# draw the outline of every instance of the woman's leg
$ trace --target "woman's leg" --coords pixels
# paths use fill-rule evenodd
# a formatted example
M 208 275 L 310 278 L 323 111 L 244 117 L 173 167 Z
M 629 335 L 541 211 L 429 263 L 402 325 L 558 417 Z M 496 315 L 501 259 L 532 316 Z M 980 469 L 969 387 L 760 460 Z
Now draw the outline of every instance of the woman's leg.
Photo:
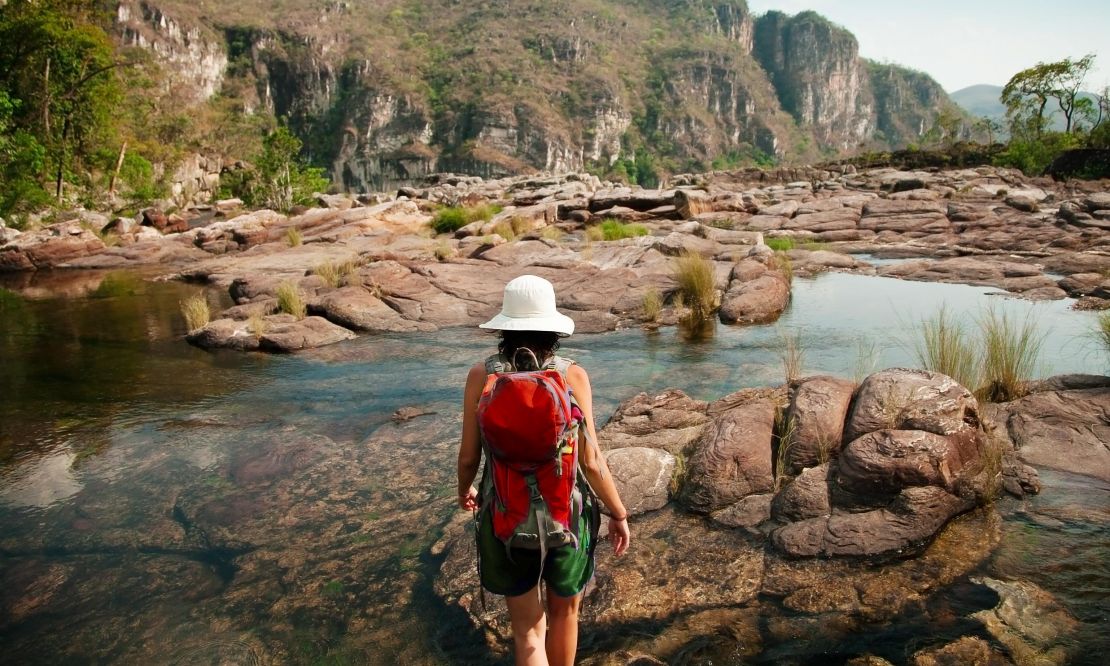
M 546 620 L 543 607 L 536 586 L 522 595 L 505 598 L 510 617 L 514 643 L 515 665 L 520 666 L 546 666 L 548 662 L 545 650 Z
M 546 650 L 548 662 L 552 666 L 572 666 L 576 655 L 578 632 L 578 616 L 581 594 L 570 597 L 561 597 L 553 592 L 548 585 L 547 592 L 548 618 L 549 624 L 546 642 Z

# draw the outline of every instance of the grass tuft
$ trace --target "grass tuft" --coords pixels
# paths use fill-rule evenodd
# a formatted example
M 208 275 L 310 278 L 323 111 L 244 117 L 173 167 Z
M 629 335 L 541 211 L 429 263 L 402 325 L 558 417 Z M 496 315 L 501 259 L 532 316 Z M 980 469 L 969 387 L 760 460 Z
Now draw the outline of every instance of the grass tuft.
M 918 325 L 919 336 L 914 342 L 913 351 L 919 364 L 925 369 L 944 374 L 952 378 L 964 386 L 973 390 L 979 386 L 980 378 L 979 354 L 976 345 L 962 326 L 954 319 L 943 305 L 932 317 L 922 320 Z
M 268 324 L 263 313 L 261 312 L 255 312 L 248 317 L 247 329 L 255 338 L 259 338 L 266 332 Z
M 606 218 L 598 225 L 602 233 L 603 240 L 610 241 L 648 235 L 649 231 L 643 224 L 627 224 L 612 218 Z
M 856 354 L 854 362 L 852 379 L 858 384 L 875 371 L 877 367 L 878 357 L 878 348 L 875 341 L 865 337 L 860 337 L 857 341 L 856 350 Z
M 438 242 L 433 251 L 435 257 L 438 261 L 443 262 L 455 255 L 455 251 L 450 244 L 446 240 Z
M 687 468 L 685 455 L 679 453 L 675 455 L 676 465 L 668 486 L 669 492 L 671 497 L 677 497 L 680 493 L 686 478 L 686 474 Z
M 307 309 L 298 286 L 291 282 L 287 281 L 282 283 L 277 287 L 276 294 L 280 311 L 292 315 L 298 319 L 303 319 L 307 313 Z
M 1095 334 L 1097 339 L 1102 346 L 1106 354 L 1110 357 L 1110 311 L 1104 311 L 1098 317 L 1096 324 Z
M 796 424 L 793 418 L 787 417 L 787 410 L 785 405 L 776 411 L 773 442 L 774 446 L 774 493 L 780 491 L 790 479 L 788 474 L 791 469 L 789 454 L 793 441 Z
M 605 239 L 605 235 L 602 229 L 597 226 L 593 226 L 586 229 L 585 237 L 587 242 L 601 241 Z
M 516 240 L 517 234 L 512 224 L 508 221 L 500 221 L 492 228 L 492 233 L 497 234 L 507 241 L 510 242 Z
M 777 252 L 786 252 L 795 248 L 795 243 L 793 237 L 774 237 L 774 238 L 765 238 L 765 244 L 773 250 Z
M 438 233 L 451 233 L 466 225 L 479 220 L 485 221 L 490 219 L 502 210 L 500 206 L 487 203 L 470 207 L 460 207 L 456 206 L 442 208 L 435 213 L 432 222 L 432 228 Z
M 978 319 L 983 341 L 982 385 L 977 393 L 978 398 L 992 402 L 1007 402 L 1026 395 L 1028 382 L 1036 371 L 1045 334 L 1038 334 L 1035 320 L 1027 319 L 1020 321 L 994 309 L 989 309 Z
M 187 330 L 190 332 L 200 329 L 209 323 L 211 314 L 209 306 L 206 298 L 203 294 L 198 294 L 180 302 L 181 311 L 186 323 Z
M 652 322 L 657 321 L 662 310 L 663 304 L 663 300 L 658 290 L 654 288 L 650 288 L 644 293 L 642 301 L 642 313 L 645 321 Z
M 555 242 L 559 242 L 565 234 L 563 230 L 555 226 L 546 226 L 540 233 L 541 238 Z
M 784 332 L 779 335 L 783 346 L 780 352 L 783 365 L 785 383 L 790 384 L 800 378 L 803 369 L 805 357 L 805 347 L 800 332 Z
M 794 275 L 792 262 L 785 252 L 778 251 L 774 255 L 774 262 L 776 269 L 782 274 L 788 285 L 792 285 Z
M 699 253 L 687 252 L 675 260 L 673 265 L 674 277 L 678 285 L 678 292 L 690 313 L 690 319 L 694 321 L 707 321 L 719 306 L 719 295 L 716 288 L 716 278 L 713 264 Z
M 338 287 L 342 277 L 340 270 L 337 264 L 331 261 L 318 265 L 313 269 L 313 273 L 323 279 L 325 283 L 332 287 Z
M 295 227 L 289 227 L 286 232 L 285 239 L 289 247 L 296 247 L 302 245 L 303 241 L 303 236 L 300 230 Z

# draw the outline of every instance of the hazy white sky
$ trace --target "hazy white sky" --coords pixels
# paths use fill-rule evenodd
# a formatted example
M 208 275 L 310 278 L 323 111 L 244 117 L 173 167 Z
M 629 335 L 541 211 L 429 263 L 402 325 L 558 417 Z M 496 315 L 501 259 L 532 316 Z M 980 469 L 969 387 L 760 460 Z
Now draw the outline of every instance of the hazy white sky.
M 927 72 L 950 92 L 975 84 L 1004 85 L 1014 73 L 1038 63 L 1080 57 L 1088 53 L 1096 53 L 1095 69 L 1087 76 L 1086 90 L 1099 90 L 1110 83 L 1110 0 L 939 0 L 908 2 L 893 0 L 748 0 L 749 9 L 758 14 L 774 9 L 792 14 L 811 9 L 852 31 L 858 39 L 862 57 L 899 64 Z

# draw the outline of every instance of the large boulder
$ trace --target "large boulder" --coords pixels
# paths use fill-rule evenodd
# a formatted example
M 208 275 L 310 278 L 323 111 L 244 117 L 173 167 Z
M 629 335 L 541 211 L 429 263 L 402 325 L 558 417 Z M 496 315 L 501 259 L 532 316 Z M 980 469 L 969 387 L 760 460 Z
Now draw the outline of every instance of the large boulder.
M 645 447 L 662 449 L 672 454 L 682 454 L 702 433 L 710 417 L 706 413 L 709 404 L 691 398 L 679 389 L 671 389 L 652 395 L 641 393 L 623 403 L 598 435 L 604 449 L 617 449 L 627 447 Z
M 290 352 L 318 347 L 354 338 L 355 334 L 347 329 L 336 325 L 321 317 L 311 316 L 297 321 L 277 323 L 267 327 L 260 337 L 259 346 L 260 350 L 275 352 Z
M 942 374 L 925 370 L 894 368 L 871 374 L 859 387 L 844 430 L 844 440 L 850 442 L 867 433 L 885 429 L 900 430 L 921 430 L 940 435 L 954 434 L 968 427 L 977 428 L 980 424 L 977 401 L 969 391 L 954 380 Z
M 852 382 L 828 376 L 818 376 L 804 379 L 795 387 L 787 413 L 787 419 L 791 426 L 788 442 L 787 455 L 794 471 L 823 463 L 837 456 L 841 447 L 845 420 L 852 398 L 855 386 Z
M 411 332 L 436 330 L 434 325 L 406 319 L 363 286 L 346 286 L 324 294 L 311 305 L 310 310 L 343 327 L 355 330 L 377 332 Z
M 75 220 L 51 225 L 35 231 L 22 233 L 14 237 L 6 244 L 0 247 L 0 272 L 54 268 L 73 260 L 81 258 L 103 251 L 106 246 L 99 236 L 79 221 Z
M 743 404 L 716 416 L 695 445 L 687 464 L 687 473 L 680 497 L 684 505 L 695 512 L 708 513 L 725 507 L 749 495 L 767 493 L 774 485 L 771 456 L 771 444 L 776 408 L 774 402 L 768 399 L 758 399 L 747 404 Z
M 630 516 L 662 508 L 669 501 L 669 491 L 677 462 L 674 456 L 661 449 L 638 447 L 627 447 L 606 452 L 605 457 L 624 505 Z
M 954 494 L 959 494 L 958 483 L 968 472 L 977 473 L 982 469 L 983 438 L 977 428 L 966 428 L 958 433 L 950 435 L 939 435 L 918 430 L 882 430 L 868 433 L 849 443 L 840 456 L 837 467 L 836 482 L 838 488 L 858 497 L 888 497 L 896 494 L 905 488 L 916 486 L 938 486 Z
M 952 517 L 971 508 L 973 504 L 934 486 L 904 488 L 890 507 L 857 513 L 839 513 L 794 522 L 778 529 L 772 535 L 772 541 L 779 550 L 787 555 L 799 557 L 834 556 L 876 556 L 903 553 L 926 544 Z
M 770 271 L 750 281 L 733 280 L 723 298 L 719 314 L 720 320 L 727 324 L 753 324 L 773 322 L 781 315 L 789 302 L 790 294 L 790 286 L 784 276 L 776 271 Z

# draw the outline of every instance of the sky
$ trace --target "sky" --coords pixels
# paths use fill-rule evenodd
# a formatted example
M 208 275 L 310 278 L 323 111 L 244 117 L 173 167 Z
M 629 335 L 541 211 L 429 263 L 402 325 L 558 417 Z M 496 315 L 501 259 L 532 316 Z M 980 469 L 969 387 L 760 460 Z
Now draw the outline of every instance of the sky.
M 1087 75 L 1085 90 L 1098 91 L 1110 83 L 1110 0 L 939 0 L 908 2 L 896 0 L 747 0 L 752 13 L 760 14 L 772 9 L 792 14 L 811 9 L 851 31 L 859 42 L 862 57 L 902 65 L 929 73 L 949 92 L 977 84 L 1004 85 L 1014 74 L 1039 62 L 1052 62 L 1068 57 L 1077 59 L 1089 53 L 1096 53 L 1095 68 Z

